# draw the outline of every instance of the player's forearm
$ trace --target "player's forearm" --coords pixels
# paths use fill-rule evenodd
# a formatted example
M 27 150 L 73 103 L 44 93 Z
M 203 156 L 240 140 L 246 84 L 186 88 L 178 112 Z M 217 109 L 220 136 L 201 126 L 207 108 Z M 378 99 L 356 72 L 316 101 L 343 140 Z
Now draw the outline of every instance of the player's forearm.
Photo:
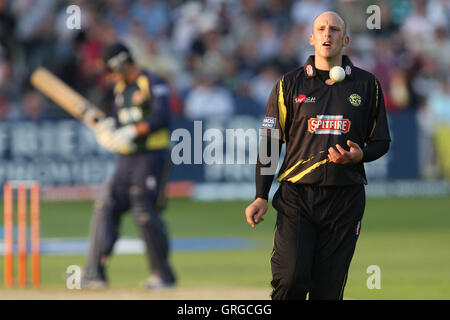
M 267 200 L 268 200 L 268 196 L 270 189 L 272 183 L 274 178 L 274 175 L 265 175 L 261 174 L 261 170 L 263 166 L 258 159 L 258 161 L 256 165 L 255 180 L 256 184 L 256 192 L 255 199 L 257 198 L 261 198 Z
M 278 148 L 274 151 L 278 154 L 272 154 L 272 144 L 274 143 L 273 139 L 267 138 L 265 144 L 266 142 L 265 149 L 261 144 L 260 150 L 257 161 L 256 168 L 255 176 L 256 188 L 256 194 L 255 198 L 261 198 L 267 200 L 272 183 L 275 175 L 275 171 L 278 165 L 278 161 L 281 151 L 282 145 L 280 141 L 276 141 L 278 144 Z M 270 161 L 264 164 L 261 162 L 261 158 L 268 160 Z M 264 143 L 264 139 L 263 139 L 261 143 Z
M 374 140 L 376 141 L 371 141 L 367 143 L 367 144 L 363 149 L 363 162 L 370 162 L 378 159 L 384 155 L 389 150 L 390 142 L 389 140 Z

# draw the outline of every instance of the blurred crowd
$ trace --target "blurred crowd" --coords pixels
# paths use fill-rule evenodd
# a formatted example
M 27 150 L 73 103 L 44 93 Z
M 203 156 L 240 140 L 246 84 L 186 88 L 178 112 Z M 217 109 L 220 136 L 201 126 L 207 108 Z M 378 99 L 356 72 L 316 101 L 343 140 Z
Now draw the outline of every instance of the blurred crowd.
M 163 75 L 172 86 L 171 105 L 174 114 L 196 119 L 235 114 L 262 114 L 271 88 L 282 74 L 302 65 L 313 51 L 308 40 L 314 17 L 326 10 L 338 11 L 346 21 L 351 43 L 346 52 L 356 65 L 373 72 L 382 84 L 387 108 L 390 113 L 417 110 L 424 113 L 424 118 L 450 122 L 450 37 L 450 0 L 423 1 L 392 0 L 375 2 L 380 7 L 381 29 L 368 30 L 366 22 L 371 13 L 366 13 L 366 9 L 374 1 L 352 0 L 205 0 L 201 1 L 123 0 L 0 0 L 0 119 L 40 119 L 62 116 L 58 109 L 49 107 L 49 103 L 31 88 L 28 81 L 31 71 L 42 65 L 50 69 L 93 102 L 107 107 L 110 91 L 97 67 L 97 61 L 104 46 L 118 40 L 122 41 L 130 47 L 138 64 Z M 81 30 L 71 30 L 66 26 L 69 5 L 77 5 L 81 10 Z

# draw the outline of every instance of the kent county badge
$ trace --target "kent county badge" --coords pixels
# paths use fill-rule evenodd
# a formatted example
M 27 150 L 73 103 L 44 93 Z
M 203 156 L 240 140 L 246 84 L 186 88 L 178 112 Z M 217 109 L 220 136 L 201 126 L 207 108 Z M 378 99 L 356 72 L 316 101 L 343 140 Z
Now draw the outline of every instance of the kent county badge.
M 351 94 L 348 99 L 351 104 L 356 107 L 361 105 L 362 100 L 360 95 L 359 95 L 355 93 L 353 94 Z

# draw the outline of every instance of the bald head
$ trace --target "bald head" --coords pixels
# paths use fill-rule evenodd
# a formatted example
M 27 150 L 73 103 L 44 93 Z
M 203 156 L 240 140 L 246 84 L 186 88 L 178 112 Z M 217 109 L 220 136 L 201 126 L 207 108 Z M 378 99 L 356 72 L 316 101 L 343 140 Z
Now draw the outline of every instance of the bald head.
M 343 50 L 349 43 L 349 38 L 346 34 L 346 25 L 343 19 L 335 12 L 328 11 L 321 14 L 314 19 L 312 32 L 310 36 L 310 45 L 315 47 L 316 67 L 320 66 L 327 69 L 320 69 L 323 70 L 330 70 L 326 68 L 336 65 L 340 65 L 342 58 Z
M 346 34 L 346 24 L 345 22 L 339 14 L 333 11 L 327 11 L 322 13 L 315 18 L 313 22 L 313 31 L 319 26 L 325 25 L 329 25 L 338 26 L 343 32 L 343 36 L 347 35 Z

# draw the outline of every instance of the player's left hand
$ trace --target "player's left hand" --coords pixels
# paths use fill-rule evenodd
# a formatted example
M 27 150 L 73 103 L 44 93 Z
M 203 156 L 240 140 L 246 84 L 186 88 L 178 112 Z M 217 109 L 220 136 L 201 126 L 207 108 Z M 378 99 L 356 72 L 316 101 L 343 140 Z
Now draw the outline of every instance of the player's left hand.
M 252 227 L 265 220 L 261 217 L 267 212 L 268 205 L 267 204 L 267 200 L 262 198 L 257 198 L 246 208 L 245 213 L 246 218 L 248 225 L 249 223 Z
M 347 145 L 351 150 L 347 151 L 338 144 L 336 145 L 336 149 L 332 147 L 329 148 L 328 151 L 329 152 L 328 157 L 331 161 L 337 164 L 344 164 L 342 165 L 355 164 L 361 162 L 363 158 L 363 152 L 361 148 L 357 143 L 347 140 Z

